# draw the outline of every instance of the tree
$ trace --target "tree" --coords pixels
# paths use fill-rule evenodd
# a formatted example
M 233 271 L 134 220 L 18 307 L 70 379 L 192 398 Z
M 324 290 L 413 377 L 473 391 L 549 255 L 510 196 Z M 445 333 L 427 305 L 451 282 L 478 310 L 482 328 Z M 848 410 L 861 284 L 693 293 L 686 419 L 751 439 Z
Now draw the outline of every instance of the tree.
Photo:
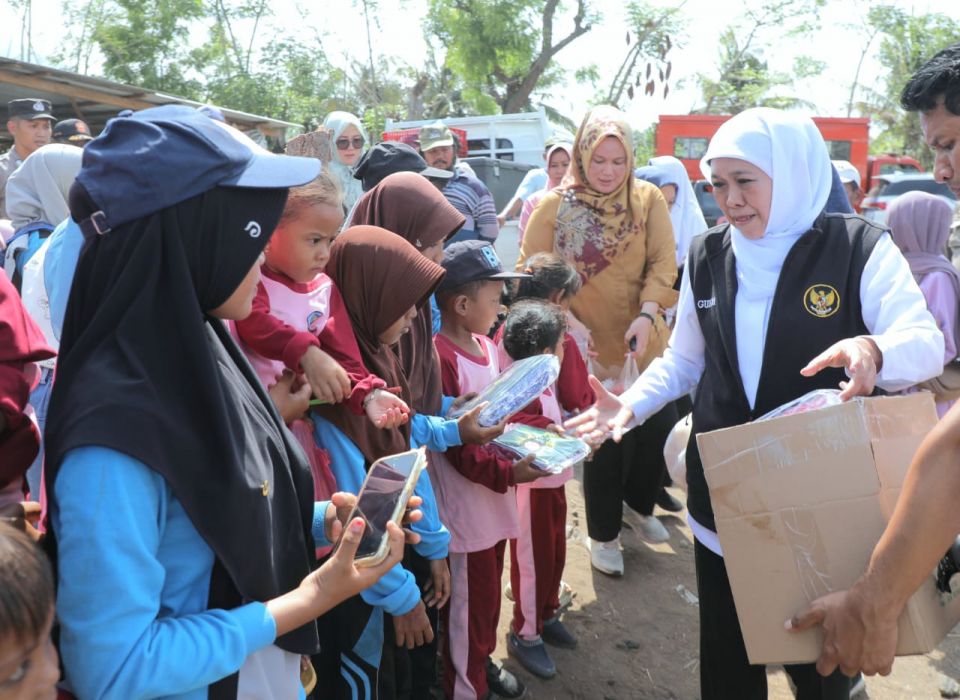
M 187 48 L 190 22 L 203 18 L 205 14 L 202 0 L 157 0 L 145 3 L 138 0 L 114 0 L 115 12 L 110 14 L 105 22 L 94 30 L 93 37 L 103 55 L 103 69 L 106 77 L 122 82 L 196 99 L 202 95 L 202 85 L 198 78 L 189 76 L 192 65 Z
M 603 99 L 604 103 L 620 107 L 625 94 L 631 101 L 643 81 L 644 93 L 649 96 L 655 95 L 658 77 L 664 99 L 669 93 L 669 83 L 673 64 L 666 58 L 669 52 L 678 42 L 683 24 L 682 7 L 684 3 L 676 7 L 668 8 L 654 7 L 644 0 L 632 0 L 627 5 L 627 16 L 632 32 L 628 30 L 626 36 L 628 50 Z M 641 69 L 645 65 L 645 72 Z
M 933 154 L 924 144 L 917 114 L 905 112 L 899 105 L 899 96 L 908 79 L 928 59 L 939 50 L 955 42 L 960 34 L 960 21 L 942 14 L 935 13 L 915 15 L 893 5 L 873 7 L 868 14 L 868 24 L 877 30 L 881 39 L 877 55 L 879 62 L 887 71 L 885 82 L 880 90 L 866 90 L 866 98 L 857 105 L 860 112 L 883 129 L 870 146 L 874 153 L 893 152 L 909 155 L 918 159 L 927 170 L 932 166 Z
M 809 104 L 799 97 L 781 94 L 782 89 L 792 87 L 797 80 L 812 77 L 822 72 L 825 64 L 805 56 L 798 57 L 790 74 L 771 71 L 768 64 L 762 57 L 762 50 L 766 44 L 763 40 L 769 31 L 776 29 L 791 37 L 808 35 L 814 27 L 818 11 L 824 0 L 777 0 L 756 8 L 748 7 L 742 18 L 723 31 L 720 38 L 720 57 L 718 78 L 706 73 L 698 74 L 697 79 L 702 89 L 704 106 L 696 111 L 704 113 L 734 114 L 751 107 L 764 106 L 787 108 Z
M 464 82 L 463 95 L 480 113 L 499 110 L 505 113 L 519 112 L 530 108 L 533 93 L 559 83 L 561 75 L 551 64 L 555 56 L 568 45 L 590 30 L 596 18 L 585 0 L 578 0 L 572 26 L 559 39 L 559 0 L 430 0 L 428 18 L 425 24 L 427 33 L 438 39 L 446 49 L 445 65 Z

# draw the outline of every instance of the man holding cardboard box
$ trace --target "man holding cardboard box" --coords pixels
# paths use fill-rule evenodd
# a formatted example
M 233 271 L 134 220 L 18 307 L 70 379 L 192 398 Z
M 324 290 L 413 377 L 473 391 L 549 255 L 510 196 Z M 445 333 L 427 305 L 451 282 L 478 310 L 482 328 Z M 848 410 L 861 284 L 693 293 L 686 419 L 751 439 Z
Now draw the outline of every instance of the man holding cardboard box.
M 872 555 L 866 572 L 850 589 L 819 598 L 790 621 L 787 626 L 798 631 L 822 624 L 824 635 L 823 649 L 817 667 L 821 673 L 830 674 L 838 667 L 845 673 L 889 674 L 898 645 L 898 620 L 907 602 L 925 580 L 960 531 L 960 508 L 956 507 L 960 486 L 960 409 L 951 410 L 925 440 L 914 458 L 892 517 Z M 907 83 L 900 98 L 903 108 L 919 112 L 925 140 L 936 152 L 934 176 L 960 195 L 960 43 L 936 53 Z
M 823 139 L 810 119 L 771 109 L 751 109 L 734 116 L 717 131 L 701 164 L 728 222 L 694 239 L 683 276 L 676 325 L 669 347 L 618 400 L 596 383 L 597 405 L 568 424 L 595 441 L 619 436 L 631 425 L 645 420 L 667 403 L 696 389 L 692 435 L 745 424 L 812 390 L 842 388 L 841 399 L 871 395 L 875 387 L 896 391 L 938 374 L 942 369 L 943 340 L 905 261 L 887 233 L 861 219 L 823 213 L 831 182 L 831 164 Z M 693 533 L 699 594 L 701 691 L 703 700 L 766 698 L 765 666 L 750 663 L 728 573 L 701 454 L 694 436 L 687 448 L 688 514 Z M 847 700 L 851 680 L 839 673 L 821 680 L 812 663 L 786 665 L 802 699 Z M 774 573 L 759 560 L 753 578 L 757 587 L 776 585 Z M 823 480 L 819 499 L 830 500 L 831 483 Z M 769 622 L 784 635 L 779 621 Z

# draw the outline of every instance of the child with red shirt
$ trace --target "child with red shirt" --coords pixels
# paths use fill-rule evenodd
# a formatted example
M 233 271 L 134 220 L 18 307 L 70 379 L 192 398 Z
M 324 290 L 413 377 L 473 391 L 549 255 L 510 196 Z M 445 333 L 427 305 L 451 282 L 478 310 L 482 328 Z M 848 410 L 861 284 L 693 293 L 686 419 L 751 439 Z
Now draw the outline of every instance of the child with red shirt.
M 365 368 L 341 294 L 324 271 L 330 254 L 330 247 L 343 221 L 340 189 L 327 174 L 321 173 L 314 181 L 291 189 L 280 221 L 264 252 L 265 257 L 251 315 L 235 324 L 236 334 L 260 380 L 269 389 L 287 371 L 305 379 L 320 403 L 346 403 L 358 415 L 365 413 L 376 426 L 390 429 L 407 422 L 410 411 L 403 400 L 386 390 L 385 382 Z M 313 427 L 308 420 L 294 420 L 290 427 L 310 459 L 315 483 L 315 499 L 327 500 L 336 489 L 326 452 L 315 444 Z
M 511 541 L 511 586 L 514 598 L 514 614 L 508 641 L 508 651 L 529 671 L 543 678 L 554 677 L 556 668 L 543 642 L 565 648 L 575 648 L 576 640 L 561 622 L 559 594 L 566 553 L 566 501 L 564 484 L 574 475 L 571 466 L 562 472 L 527 484 L 518 485 L 516 492 L 519 527 L 518 536 Z M 559 305 L 540 300 L 526 299 L 513 304 L 500 331 L 502 346 L 511 361 L 543 354 L 555 354 L 561 362 L 561 372 L 556 384 L 546 390 L 541 397 L 515 416 L 511 420 L 559 432 L 564 418 L 562 409 L 572 414 L 591 405 L 593 400 L 583 360 L 566 329 L 565 313 Z M 575 396 L 577 401 L 565 403 L 563 399 Z
M 251 315 L 236 324 L 237 332 L 264 384 L 272 385 L 285 367 L 295 373 L 303 373 L 317 398 L 324 403 L 339 403 L 345 399 L 357 415 L 364 412 L 380 427 L 393 427 L 405 421 L 409 410 L 399 397 L 383 390 L 384 383 L 364 367 L 341 296 L 324 272 L 332 243 L 343 221 L 340 191 L 328 175 L 322 174 L 311 183 L 291 189 L 280 223 L 264 251 L 265 260 Z
M 490 657 L 495 648 L 500 608 L 500 589 L 506 540 L 517 536 L 515 486 L 545 475 L 531 466 L 531 458 L 514 463 L 499 457 L 486 446 L 467 445 L 431 455 L 430 472 L 442 520 L 450 532 L 449 559 L 451 578 L 451 599 L 442 612 L 445 625 L 443 687 L 447 698 L 459 700 L 486 698 L 490 690 L 500 697 L 521 697 L 525 690 L 522 684 L 504 669 L 495 666 Z M 491 244 L 479 241 L 462 241 L 447 247 L 442 263 L 447 273 L 436 294 L 442 318 L 441 331 L 434 339 L 440 360 L 444 395 L 457 396 L 483 389 L 500 374 L 496 347 L 485 335 L 496 320 L 504 280 L 523 276 L 504 272 Z

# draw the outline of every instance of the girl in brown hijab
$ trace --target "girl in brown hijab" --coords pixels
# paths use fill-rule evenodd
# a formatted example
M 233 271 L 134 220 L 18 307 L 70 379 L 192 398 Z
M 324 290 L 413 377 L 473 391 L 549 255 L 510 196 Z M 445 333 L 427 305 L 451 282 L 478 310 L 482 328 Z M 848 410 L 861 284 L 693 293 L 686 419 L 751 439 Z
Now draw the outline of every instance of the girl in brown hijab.
M 442 258 L 444 242 L 464 225 L 465 219 L 429 181 L 418 173 L 402 172 L 390 175 L 361 197 L 354 210 L 352 222 L 355 226 L 365 224 L 381 227 L 413 244 L 423 257 L 438 263 Z M 432 304 L 426 304 L 414 320 L 409 332 L 403 336 L 397 346 L 401 366 L 411 392 L 410 406 L 414 412 L 411 421 L 414 445 L 425 444 L 432 450 L 445 451 L 446 447 L 460 443 L 458 427 L 456 443 L 444 443 L 444 426 L 457 423 L 440 418 L 445 412 L 439 361 L 433 341 L 433 319 Z M 439 609 L 448 601 L 450 590 L 450 574 L 445 558 L 429 559 L 409 547 L 402 566 L 414 575 L 417 584 L 428 597 L 428 615 L 432 628 L 436 628 Z M 435 677 L 437 639 L 409 652 L 410 697 L 427 697 Z M 388 639 L 391 631 L 389 624 L 386 631 Z M 448 432 L 453 437 L 452 427 Z
M 365 366 L 412 406 L 410 386 L 393 346 L 409 331 L 443 275 L 443 269 L 420 254 L 411 244 L 381 228 L 358 225 L 341 234 L 333 245 L 326 271 L 342 294 Z M 390 631 L 396 630 L 396 644 L 412 647 L 432 641 L 433 633 L 420 592 L 412 574 L 397 565 L 364 595 L 354 597 L 332 611 L 322 625 L 318 672 L 322 686 L 334 698 L 353 698 L 353 688 L 367 687 L 372 697 L 387 699 L 396 696 L 394 673 L 379 673 L 380 665 L 391 668 L 394 643 L 385 644 L 384 614 L 394 616 Z M 351 483 L 357 493 L 371 463 L 379 458 L 411 449 L 411 424 L 406 424 L 393 429 L 379 429 L 341 404 L 323 407 L 315 413 L 316 439 L 330 454 L 332 471 L 339 489 Z M 440 522 L 428 475 L 423 473 L 415 491 L 426 496 L 425 517 L 416 527 L 423 540 L 415 547 L 421 556 L 431 560 L 446 558 L 449 534 Z
M 390 175 L 361 197 L 354 211 L 352 224 L 378 226 L 400 236 L 416 247 L 424 257 L 438 264 L 442 256 L 444 243 L 464 225 L 465 219 L 426 178 L 414 172 L 402 172 Z M 442 397 L 439 362 L 433 343 L 433 316 L 431 305 L 426 305 L 415 321 L 410 333 L 401 338 L 398 348 L 402 366 L 411 386 L 413 411 L 435 416 L 441 413 Z

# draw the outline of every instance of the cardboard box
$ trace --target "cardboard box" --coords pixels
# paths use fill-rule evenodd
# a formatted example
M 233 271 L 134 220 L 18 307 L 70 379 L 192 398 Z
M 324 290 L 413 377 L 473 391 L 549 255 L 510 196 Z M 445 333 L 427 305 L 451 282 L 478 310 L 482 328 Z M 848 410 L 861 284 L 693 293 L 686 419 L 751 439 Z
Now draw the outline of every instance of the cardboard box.
M 787 633 L 782 624 L 812 600 L 827 593 L 849 588 L 865 569 L 873 549 L 891 515 L 913 453 L 938 419 L 931 393 L 918 393 L 904 396 L 858 399 L 841 405 L 700 434 L 697 438 L 740 623 L 751 664 L 815 662 L 821 650 L 821 631 Z M 934 649 L 960 619 L 960 597 L 943 603 L 932 576 L 911 599 L 899 622 L 898 655 L 926 653 Z

